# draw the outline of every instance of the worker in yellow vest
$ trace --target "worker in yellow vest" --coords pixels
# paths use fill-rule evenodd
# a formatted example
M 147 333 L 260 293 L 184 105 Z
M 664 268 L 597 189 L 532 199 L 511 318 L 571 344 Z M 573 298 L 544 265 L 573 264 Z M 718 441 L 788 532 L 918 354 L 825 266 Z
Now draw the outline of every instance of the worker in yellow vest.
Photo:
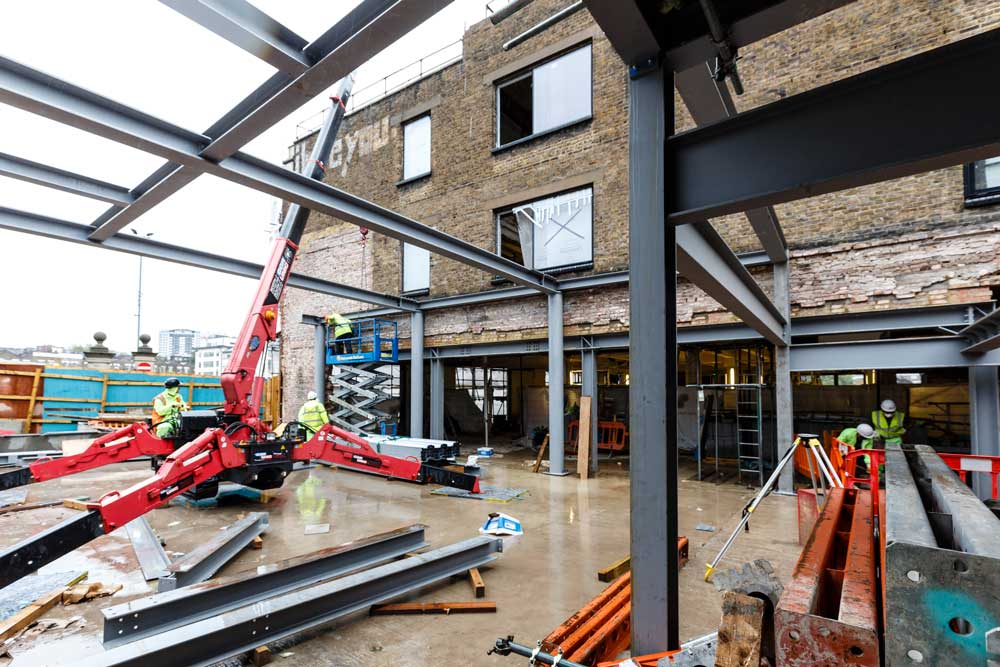
M 181 396 L 179 391 L 180 381 L 176 378 L 169 378 L 164 383 L 165 390 L 155 397 L 153 403 L 152 422 L 155 434 L 162 438 L 175 436 L 179 429 L 179 421 L 180 413 L 189 409 L 189 407 Z
M 327 316 L 326 320 L 328 328 L 333 328 L 334 337 L 337 342 L 337 353 L 342 354 L 349 354 L 353 352 L 353 344 L 349 339 L 354 338 L 353 328 L 350 319 L 343 316 L 338 313 L 333 313 Z
M 311 437 L 324 425 L 329 423 L 329 418 L 324 404 L 317 399 L 317 393 L 314 391 L 309 391 L 307 395 L 307 401 L 303 404 L 298 413 L 297 421 L 301 423 L 308 431 L 307 437 Z
M 883 444 L 902 444 L 902 437 L 906 431 L 904 425 L 905 413 L 898 411 L 895 404 L 892 400 L 887 399 L 882 402 L 879 410 L 872 412 L 872 424 Z

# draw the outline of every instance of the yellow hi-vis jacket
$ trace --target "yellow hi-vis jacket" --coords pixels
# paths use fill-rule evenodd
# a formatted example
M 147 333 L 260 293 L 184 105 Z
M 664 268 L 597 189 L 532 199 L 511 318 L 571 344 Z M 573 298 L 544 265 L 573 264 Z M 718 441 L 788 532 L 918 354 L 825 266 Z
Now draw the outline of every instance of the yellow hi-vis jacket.
M 353 331 L 350 320 L 338 313 L 333 313 L 326 318 L 328 326 L 335 325 L 334 330 L 334 337 L 337 338 L 344 335 L 351 335 Z
M 324 425 L 329 423 L 329 418 L 324 405 L 318 399 L 312 399 L 303 404 L 298 413 L 297 420 L 308 428 L 311 436 Z
M 178 426 L 176 418 L 179 413 L 188 409 L 188 406 L 177 390 L 173 391 L 165 390 L 154 398 L 153 405 L 152 422 L 157 436 L 161 437 L 172 435 Z
M 892 442 L 901 443 L 902 436 L 906 431 L 903 425 L 905 417 L 905 413 L 898 411 L 893 414 L 891 418 L 887 420 L 885 414 L 880 410 L 876 410 L 872 412 L 872 424 L 877 433 L 881 435 L 883 442 Z

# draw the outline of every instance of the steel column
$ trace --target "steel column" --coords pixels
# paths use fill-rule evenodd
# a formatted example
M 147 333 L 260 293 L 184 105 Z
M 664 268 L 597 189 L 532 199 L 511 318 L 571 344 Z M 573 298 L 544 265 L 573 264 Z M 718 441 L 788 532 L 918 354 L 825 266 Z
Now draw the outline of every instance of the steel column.
M 549 475 L 567 475 L 564 464 L 564 381 L 563 298 L 561 292 L 556 292 L 548 295 L 548 352 L 549 396 Z
M 445 402 L 444 371 L 442 359 L 432 349 L 430 361 L 430 438 L 437 440 L 444 439 L 444 406 Z
M 998 381 L 998 369 L 994 367 L 987 366 L 969 368 L 969 394 L 972 453 L 977 455 L 1000 456 L 1000 387 Z M 979 497 L 984 499 L 991 497 L 991 484 L 988 476 L 980 475 L 973 475 L 973 487 Z
M 598 388 L 596 354 L 595 349 L 587 346 L 585 342 L 581 352 L 582 377 L 581 396 L 588 396 L 592 398 L 590 448 L 589 467 L 592 474 L 598 472 L 598 425 L 599 421 L 598 406 Z
M 424 374 L 424 320 L 423 313 L 418 310 L 411 313 L 411 322 L 410 389 L 410 404 L 409 409 L 410 437 L 417 438 L 423 438 Z
M 314 325 L 314 389 L 320 402 L 326 405 L 326 384 L 327 380 L 326 359 L 326 346 L 327 330 L 325 324 L 320 323 Z
M 677 553 L 677 413 L 676 276 L 675 227 L 665 225 L 664 166 L 665 139 L 674 126 L 672 74 L 654 66 L 643 76 L 629 80 L 629 144 L 630 350 L 629 417 L 631 470 L 630 479 L 630 518 L 631 568 L 633 584 L 631 653 L 635 655 L 679 648 L 678 558 Z
M 791 357 L 791 349 L 789 345 L 774 347 L 775 397 L 775 426 L 776 460 L 780 460 L 792 445 L 794 432 L 793 403 L 793 394 L 790 365 Z M 786 321 L 791 322 L 790 295 L 790 265 L 788 261 L 774 264 L 773 270 L 775 306 L 786 316 Z M 781 492 L 793 493 L 794 466 L 788 466 L 782 473 L 779 479 L 778 487 Z M 791 326 L 785 325 L 786 340 L 789 344 Z
M 670 164 L 669 221 L 678 225 L 884 181 L 969 162 L 1000 154 L 1000 117 L 992 111 L 1000 105 L 1000 88 L 983 83 L 1000 80 L 1000 28 L 929 51 L 752 110 L 729 119 L 674 136 L 669 142 Z M 719 179 L 720 164 L 725 166 L 727 178 Z

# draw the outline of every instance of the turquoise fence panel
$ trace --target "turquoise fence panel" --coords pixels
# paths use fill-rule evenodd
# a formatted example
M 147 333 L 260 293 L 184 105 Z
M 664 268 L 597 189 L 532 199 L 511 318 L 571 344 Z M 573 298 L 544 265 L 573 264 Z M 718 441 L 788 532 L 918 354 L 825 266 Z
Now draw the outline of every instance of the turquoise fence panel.
M 222 405 L 224 401 L 219 378 L 215 376 L 179 376 L 141 373 L 128 371 L 103 371 L 92 369 L 46 368 L 44 373 L 80 378 L 45 378 L 44 391 L 45 398 L 65 398 L 78 400 L 62 401 L 46 400 L 42 402 L 44 419 L 63 419 L 76 420 L 94 418 L 100 411 L 100 401 L 104 390 L 103 377 L 106 372 L 108 379 L 104 413 L 150 412 L 154 397 L 163 390 L 163 382 L 170 377 L 178 377 L 181 383 L 180 391 L 185 400 L 192 401 L 195 409 L 208 409 Z M 76 430 L 76 423 L 43 423 L 42 432 Z

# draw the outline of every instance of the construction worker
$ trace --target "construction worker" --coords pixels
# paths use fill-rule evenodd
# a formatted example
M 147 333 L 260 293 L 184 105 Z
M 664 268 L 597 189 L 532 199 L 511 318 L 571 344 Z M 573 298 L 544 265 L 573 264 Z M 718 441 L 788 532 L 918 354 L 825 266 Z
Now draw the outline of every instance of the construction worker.
M 301 423 L 308 431 L 307 436 L 310 437 L 314 434 L 324 425 L 329 423 L 329 418 L 324 404 L 317 399 L 317 393 L 314 391 L 309 391 L 307 395 L 307 401 L 303 404 L 298 413 L 297 421 Z
M 165 390 L 157 395 L 154 399 L 153 404 L 152 422 L 155 434 L 162 438 L 175 436 L 179 429 L 179 417 L 181 412 L 190 409 L 179 393 L 180 381 L 176 378 L 169 378 L 164 383 Z
M 351 321 L 338 313 L 333 313 L 327 316 L 326 320 L 328 328 L 333 327 L 335 341 L 337 341 L 337 353 L 341 354 L 353 352 L 353 344 L 350 340 L 354 335 Z
M 906 431 L 904 425 L 905 413 L 897 411 L 894 401 L 887 399 L 880 404 L 880 409 L 872 412 L 872 424 L 884 444 L 902 444 L 902 436 Z
M 870 425 L 866 423 L 862 423 L 855 428 L 844 428 L 836 438 L 839 442 L 856 449 L 872 449 L 876 433 L 874 428 Z M 870 457 L 866 455 L 860 458 L 864 463 L 864 469 L 868 466 Z

